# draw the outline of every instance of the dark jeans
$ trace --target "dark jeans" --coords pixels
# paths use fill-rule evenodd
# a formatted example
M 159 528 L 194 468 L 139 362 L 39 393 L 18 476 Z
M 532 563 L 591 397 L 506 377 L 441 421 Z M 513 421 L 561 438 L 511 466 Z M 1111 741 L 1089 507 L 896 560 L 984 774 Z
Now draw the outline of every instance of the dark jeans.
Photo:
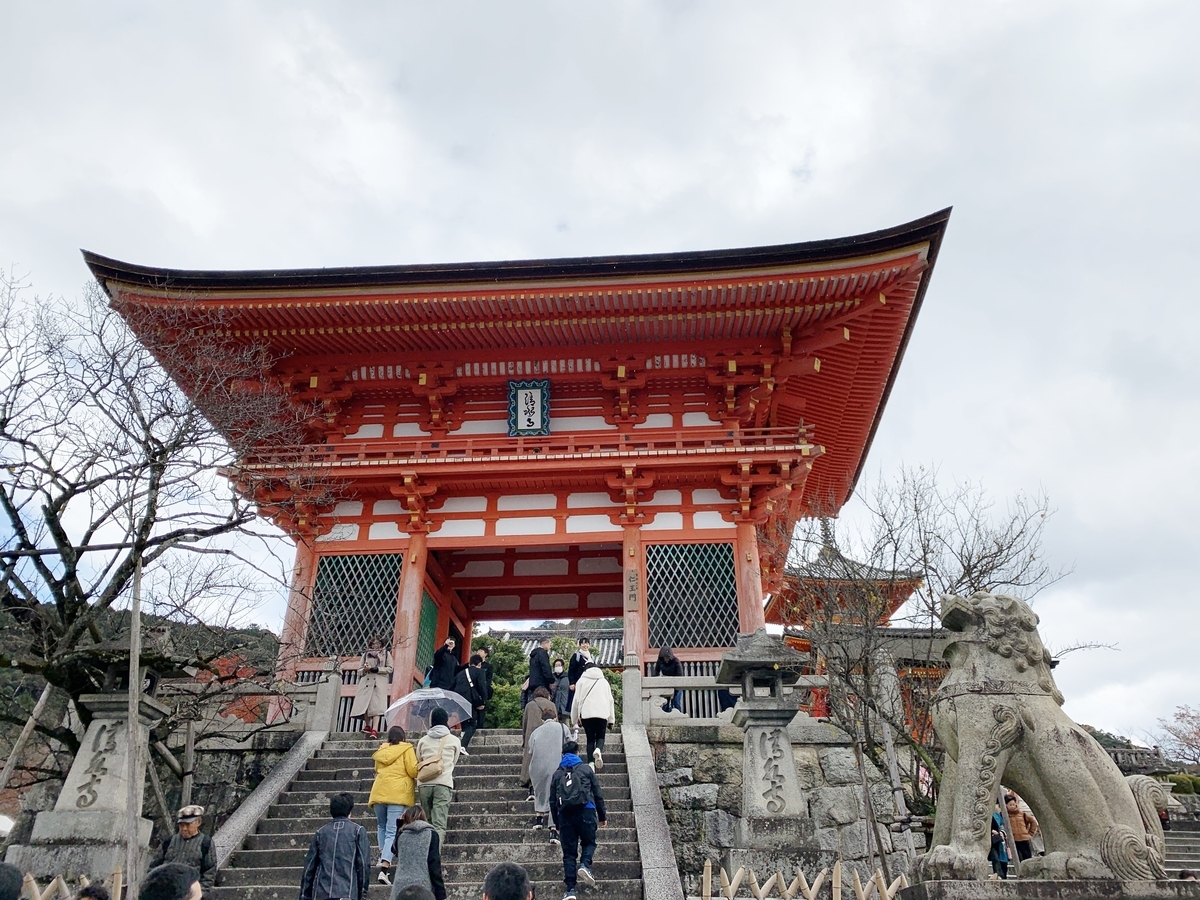
M 673 708 L 679 711 L 683 711 L 682 706 L 683 690 L 675 690 L 673 695 L 670 701 L 664 703 L 663 708 L 662 706 L 664 712 L 668 712 Z
M 1014 840 L 1015 845 L 1018 857 L 1021 862 L 1029 859 L 1033 856 L 1032 840 Z
M 991 863 L 994 873 L 1002 879 L 1007 879 L 1008 869 L 1008 862 L 1005 862 L 993 859 Z
M 462 749 L 467 749 L 470 741 L 478 727 L 476 723 L 475 719 L 468 719 L 461 724 L 461 736 L 460 738 Z
M 576 888 L 578 866 L 591 867 L 596 845 L 597 821 L 596 810 L 586 808 L 570 811 L 564 810 L 559 813 L 558 826 L 563 856 L 564 882 L 567 890 L 572 890 Z
M 607 724 L 607 720 L 600 718 L 588 718 L 580 720 L 586 735 L 586 753 L 585 762 L 591 764 L 593 749 L 599 747 L 603 753 Z

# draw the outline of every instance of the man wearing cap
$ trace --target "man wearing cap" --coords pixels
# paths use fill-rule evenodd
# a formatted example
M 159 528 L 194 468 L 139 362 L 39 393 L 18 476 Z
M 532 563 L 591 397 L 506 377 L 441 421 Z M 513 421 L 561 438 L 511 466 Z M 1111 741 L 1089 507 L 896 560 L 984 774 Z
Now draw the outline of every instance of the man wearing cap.
M 205 897 L 210 896 L 217 872 L 217 862 L 211 838 L 200 831 L 205 808 L 198 805 L 189 805 L 180 809 L 177 816 L 178 832 L 162 844 L 150 864 L 151 869 L 166 863 L 180 863 L 191 867 L 198 871 L 201 888 Z

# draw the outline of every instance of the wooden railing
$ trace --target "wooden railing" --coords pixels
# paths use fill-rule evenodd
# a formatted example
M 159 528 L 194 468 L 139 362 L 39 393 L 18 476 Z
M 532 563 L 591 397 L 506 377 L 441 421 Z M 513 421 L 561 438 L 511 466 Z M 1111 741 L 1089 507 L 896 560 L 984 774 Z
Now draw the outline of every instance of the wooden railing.
M 521 460 L 534 457 L 545 460 L 593 457 L 697 454 L 777 449 L 815 450 L 805 429 L 787 428 L 706 428 L 647 429 L 630 432 L 569 432 L 536 437 L 511 437 L 493 434 L 388 440 L 350 441 L 257 455 L 244 461 L 243 467 L 251 469 L 316 468 L 350 465 L 389 465 L 394 463 Z

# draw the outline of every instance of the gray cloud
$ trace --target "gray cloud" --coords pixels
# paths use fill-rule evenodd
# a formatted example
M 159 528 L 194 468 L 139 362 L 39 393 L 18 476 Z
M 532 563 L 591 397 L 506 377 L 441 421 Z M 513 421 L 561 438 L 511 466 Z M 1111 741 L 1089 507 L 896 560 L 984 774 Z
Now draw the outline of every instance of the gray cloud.
M 1044 485 L 1060 507 L 1049 549 L 1077 573 L 1037 602 L 1050 641 L 1119 640 L 1122 651 L 1068 656 L 1057 674 L 1076 716 L 1111 729 L 1145 729 L 1175 704 L 1195 701 L 1200 595 L 1191 573 L 1200 539 L 1198 362 L 1192 345 L 1200 327 L 1196 280 L 1200 66 L 1190 43 L 1200 28 L 1200 8 L 1188 2 L 949 3 L 775 4 L 354 4 L 214 3 L 201 8 L 112 2 L 9 5 L 1 32 L 0 261 L 28 270 L 38 289 L 74 295 L 85 278 L 79 246 L 147 264 L 214 268 L 391 263 L 693 249 L 815 239 L 886 227 L 953 203 L 951 231 L 868 468 L 938 460 L 947 474 L 982 479 L 997 496 Z

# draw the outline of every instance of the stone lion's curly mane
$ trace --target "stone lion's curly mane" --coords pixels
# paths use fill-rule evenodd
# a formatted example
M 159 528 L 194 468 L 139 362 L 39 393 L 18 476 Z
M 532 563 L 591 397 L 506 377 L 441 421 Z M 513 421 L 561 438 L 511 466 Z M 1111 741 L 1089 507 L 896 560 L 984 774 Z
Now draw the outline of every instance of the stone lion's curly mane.
M 1019 674 L 1032 669 L 1041 688 L 1051 694 L 1060 706 L 1065 700 L 1055 684 L 1050 669 L 1050 655 L 1042 643 L 1037 631 L 1039 618 L 1024 601 L 1012 596 L 998 595 L 982 597 L 973 596 L 972 600 L 981 615 L 987 648 L 1003 658 L 1010 659 Z

